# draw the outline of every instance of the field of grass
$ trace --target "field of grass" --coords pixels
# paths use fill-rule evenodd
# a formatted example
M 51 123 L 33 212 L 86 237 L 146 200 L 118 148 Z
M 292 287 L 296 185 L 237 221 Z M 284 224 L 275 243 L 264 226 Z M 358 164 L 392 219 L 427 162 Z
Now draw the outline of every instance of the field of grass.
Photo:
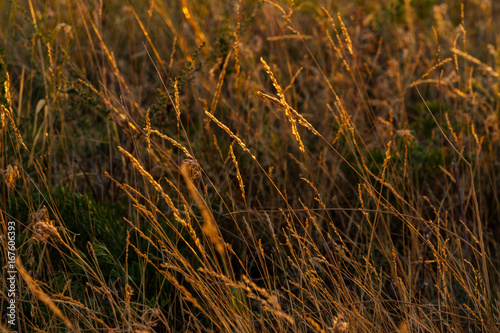
M 358 0 L 354 1 L 244 0 L 225 1 L 165 0 L 0 0 L 1 227 L 0 232 L 2 274 L 0 294 L 1 332 L 500 332 L 500 71 L 500 6 L 493 0 Z M 15 312 L 8 307 L 15 300 Z

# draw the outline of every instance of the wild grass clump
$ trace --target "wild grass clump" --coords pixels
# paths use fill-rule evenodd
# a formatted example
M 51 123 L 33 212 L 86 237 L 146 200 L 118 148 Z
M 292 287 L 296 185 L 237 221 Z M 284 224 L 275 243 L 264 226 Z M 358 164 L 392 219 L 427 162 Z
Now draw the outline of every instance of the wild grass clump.
M 352 2 L 237 1 L 233 3 L 202 1 L 42 1 L 0 2 L 0 82 L 2 200 L 1 257 L 6 264 L 9 258 L 8 221 L 16 221 L 17 327 L 1 322 L 4 331 L 228 332 L 499 332 L 499 267 L 500 168 L 497 158 L 500 153 L 498 15 L 494 2 L 366 0 L 362 5 Z M 2 314 L 9 304 L 8 283 L 4 278 L 0 297 Z

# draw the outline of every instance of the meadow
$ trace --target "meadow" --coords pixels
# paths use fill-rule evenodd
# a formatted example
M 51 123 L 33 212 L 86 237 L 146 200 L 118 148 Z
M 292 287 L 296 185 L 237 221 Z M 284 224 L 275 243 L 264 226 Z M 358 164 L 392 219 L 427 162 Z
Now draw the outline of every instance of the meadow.
M 1 119 L 0 254 L 3 272 L 0 287 L 1 332 L 500 332 L 500 265 L 500 6 L 493 0 L 358 0 L 354 1 L 244 0 L 225 1 L 189 0 L 53 0 L 0 0 L 0 113 Z M 8 322 L 11 300 L 15 300 L 15 326 Z

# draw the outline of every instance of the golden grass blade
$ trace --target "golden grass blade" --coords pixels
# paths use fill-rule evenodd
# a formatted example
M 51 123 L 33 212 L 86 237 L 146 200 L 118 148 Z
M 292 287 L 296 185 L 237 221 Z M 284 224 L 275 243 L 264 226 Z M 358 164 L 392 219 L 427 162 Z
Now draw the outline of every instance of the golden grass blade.
M 166 194 L 160 184 L 152 177 L 150 173 L 146 171 L 139 161 L 134 157 L 127 151 L 118 145 L 119 151 L 124 155 L 131 160 L 132 164 L 136 170 L 138 170 L 141 175 L 146 178 L 155 189 L 163 198 L 167 204 L 172 210 L 175 218 L 178 221 L 182 224 L 186 223 L 181 217 L 179 211 L 168 194 Z
M 6 115 L 8 118 L 19 142 L 25 150 L 29 153 L 31 153 L 30 152 L 23 139 L 21 133 L 17 127 L 11 113 L 11 109 L 8 109 L 2 105 L 0 105 L 1 114 L 2 118 L 2 125 L 4 125 L 4 121 L 3 120 Z
M 125 89 L 131 102 L 140 113 L 142 113 L 141 109 L 136 100 L 133 96 L 131 90 L 129 86 L 126 82 L 117 64 L 114 56 L 109 50 L 94 22 L 92 19 L 89 19 L 92 27 L 100 42 L 101 46 L 105 52 L 109 62 L 111 64 L 118 79 Z
M 193 30 L 195 34 L 197 44 L 200 45 L 204 43 L 209 43 L 198 23 L 192 14 L 192 12 L 186 0 L 181 0 L 182 11 L 186 19 Z M 208 49 L 208 48 L 204 48 L 204 51 L 207 55 Z
M 493 69 L 493 68 L 482 62 L 478 59 L 474 57 L 467 53 L 453 47 L 449 49 L 451 50 L 451 52 L 462 57 L 467 60 L 479 66 L 485 70 L 491 75 L 497 78 L 499 77 L 499 73 Z
M 244 187 L 243 180 L 240 171 L 239 167 L 238 162 L 234 154 L 232 146 L 230 146 L 230 154 L 234 164 L 236 168 L 237 176 L 243 200 L 246 202 L 245 190 Z
M 222 129 L 227 133 L 234 139 L 235 139 L 240 146 L 243 150 L 250 154 L 251 157 L 255 160 L 256 160 L 256 158 L 250 151 L 242 140 L 237 136 L 225 125 L 221 122 L 213 115 L 209 112 L 205 110 L 205 114 L 213 121 Z
M 73 324 L 63 313 L 55 304 L 50 297 L 40 287 L 37 281 L 32 278 L 26 270 L 23 265 L 20 258 L 18 256 L 16 259 L 16 267 L 21 276 L 26 283 L 31 292 L 42 302 L 58 317 L 62 320 L 71 331 L 76 332 L 77 330 Z
M 201 196 L 195 186 L 192 180 L 190 168 L 189 164 L 183 164 L 180 169 L 182 175 L 185 181 L 191 196 L 195 201 L 202 215 L 204 222 L 205 222 L 202 229 L 204 234 L 209 238 L 214 245 L 217 251 L 220 255 L 224 255 L 225 252 L 222 240 L 220 239 L 219 230 L 214 218 L 208 207 L 206 203 Z
M 130 6 L 130 10 L 131 10 L 143 33 L 152 49 L 162 71 L 165 71 L 165 62 L 162 60 L 160 55 L 158 51 L 152 41 L 149 34 L 137 14 L 133 6 Z
M 186 156 L 187 158 L 192 160 L 195 161 L 195 159 L 189 152 L 186 147 L 179 143 L 175 140 L 166 135 L 163 134 L 157 130 L 148 129 L 150 130 L 144 129 L 149 133 L 153 133 L 164 139 L 169 141 L 170 142 L 176 147 L 180 149 Z

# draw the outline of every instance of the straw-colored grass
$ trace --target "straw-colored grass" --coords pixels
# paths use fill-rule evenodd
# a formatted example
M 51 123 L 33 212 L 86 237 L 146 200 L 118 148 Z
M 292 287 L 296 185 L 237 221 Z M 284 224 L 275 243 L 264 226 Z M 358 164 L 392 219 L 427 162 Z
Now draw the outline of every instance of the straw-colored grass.
M 2 279 L 0 292 L 1 330 L 10 332 L 499 332 L 500 198 L 499 44 L 498 5 L 493 1 L 411 1 L 407 0 L 325 1 L 243 0 L 231 2 L 203 1 L 110 1 L 84 0 L 50 1 L 0 1 L 0 100 L 2 165 L 0 256 L 16 270 L 16 327 L 4 320 L 12 297 L 10 280 Z

